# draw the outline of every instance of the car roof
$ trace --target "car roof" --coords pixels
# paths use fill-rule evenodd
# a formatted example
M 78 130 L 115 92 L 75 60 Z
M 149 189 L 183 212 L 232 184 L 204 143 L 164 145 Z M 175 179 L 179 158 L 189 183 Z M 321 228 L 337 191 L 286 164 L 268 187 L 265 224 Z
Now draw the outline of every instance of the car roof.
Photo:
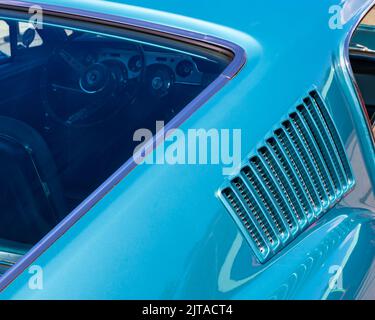
M 154 17 L 156 22 L 172 24 L 174 20 L 178 21 L 178 15 L 190 18 L 246 32 L 250 32 L 263 27 L 264 33 L 269 30 L 275 32 L 292 31 L 289 29 L 300 32 L 307 32 L 316 27 L 329 32 L 329 21 L 337 6 L 337 0 L 318 1 L 312 2 L 289 0 L 280 1 L 276 0 L 259 1 L 255 0 L 215 0 L 193 1 L 169 0 L 83 0 L 79 1 L 73 0 L 38 0 L 29 2 L 41 4 L 83 9 L 103 13 L 143 17 Z M 342 15 L 350 20 L 356 12 L 360 13 L 373 0 L 343 0 L 340 4 Z
M 39 4 L 43 7 L 56 7 L 62 12 L 65 8 L 94 12 L 98 14 L 114 15 L 156 23 L 199 33 L 213 36 L 234 42 L 250 53 L 253 47 L 254 41 L 260 43 L 263 48 L 274 51 L 284 50 L 287 45 L 291 51 L 303 43 L 313 45 L 314 39 L 323 39 L 323 45 L 330 49 L 337 48 L 358 20 L 364 9 L 371 4 L 373 0 L 343 0 L 338 7 L 336 0 L 310 2 L 290 0 L 281 1 L 277 0 L 258 1 L 254 0 L 233 0 L 229 2 L 225 0 L 186 1 L 176 0 L 83 0 L 39 0 L 35 1 L 22 1 L 22 3 Z M 341 28 L 331 29 L 330 24 L 338 9 L 344 23 Z M 8 1 L 8 3 L 19 3 L 19 1 Z

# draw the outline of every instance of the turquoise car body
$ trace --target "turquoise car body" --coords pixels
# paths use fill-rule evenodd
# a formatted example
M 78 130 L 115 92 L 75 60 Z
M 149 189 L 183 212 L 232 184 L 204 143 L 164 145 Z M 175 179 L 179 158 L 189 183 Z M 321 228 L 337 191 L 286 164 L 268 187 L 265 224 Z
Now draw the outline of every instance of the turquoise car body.
M 249 246 L 217 196 L 218 188 L 224 183 L 221 166 L 137 166 L 94 206 L 52 243 L 45 247 L 54 232 L 66 226 L 69 216 L 36 246 L 45 248 L 35 256 L 32 249 L 19 263 L 0 279 L 0 299 L 366 299 L 375 297 L 375 154 L 373 141 L 353 79 L 348 58 L 349 40 L 361 19 L 375 2 L 371 0 L 285 1 L 251 1 L 245 0 L 225 1 L 133 0 L 113 2 L 99 1 L 37 0 L 37 4 L 60 11 L 80 10 L 95 18 L 97 13 L 149 22 L 226 40 L 236 44 L 246 52 L 246 62 L 238 74 L 180 125 L 180 129 L 201 128 L 206 129 L 217 128 L 242 129 L 242 149 L 245 154 L 250 153 L 309 91 L 316 88 L 325 100 L 344 144 L 353 170 L 355 185 L 352 191 L 286 248 L 264 264 L 257 263 Z M 43 290 L 32 290 L 29 285 L 32 265 L 43 268 Z M 341 6 L 342 25 L 335 29 L 330 28 L 331 6 Z M 8 1 L 16 4 L 22 1 Z

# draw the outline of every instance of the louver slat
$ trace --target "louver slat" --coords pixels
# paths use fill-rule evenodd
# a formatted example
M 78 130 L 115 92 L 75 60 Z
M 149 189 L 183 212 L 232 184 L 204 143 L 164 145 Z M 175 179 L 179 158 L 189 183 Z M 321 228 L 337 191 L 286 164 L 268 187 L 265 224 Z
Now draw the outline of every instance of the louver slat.
M 268 245 L 273 249 L 278 247 L 280 241 L 277 235 L 277 230 L 273 227 L 272 223 L 269 219 L 269 217 L 264 211 L 264 210 L 253 193 L 253 188 L 245 183 L 241 178 L 236 178 L 232 183 L 233 186 L 247 211 L 257 225 L 264 234 Z
M 334 196 L 334 188 L 326 165 L 317 145 L 316 138 L 311 132 L 309 127 L 306 123 L 306 119 L 300 116 L 300 122 L 293 122 L 293 120 L 298 119 L 299 115 L 297 113 L 293 113 L 291 118 L 291 122 L 288 121 L 283 123 L 283 124 L 293 143 L 300 152 L 306 154 L 306 156 L 312 164 L 318 176 L 318 178 L 323 186 L 323 197 L 328 202 L 323 202 L 324 208 L 328 207 L 328 203 Z
M 307 198 L 302 189 L 296 177 L 292 174 L 290 169 L 284 167 L 280 164 L 277 156 L 273 153 L 272 149 L 268 149 L 264 147 L 259 150 L 271 173 L 275 177 L 282 193 L 286 201 L 291 206 L 292 212 L 296 218 L 299 226 L 302 230 L 304 228 L 307 222 L 307 216 L 311 211 L 311 206 L 308 202 Z
M 315 169 L 312 161 L 305 150 L 304 148 L 300 149 L 291 142 L 284 131 L 281 129 L 275 131 L 275 135 L 280 146 L 280 150 L 285 154 L 285 158 L 290 161 L 296 173 L 303 183 L 305 188 L 306 192 L 311 194 L 311 198 L 314 199 L 314 203 L 318 212 L 321 210 L 324 203 L 327 202 L 324 190 L 323 185 Z
M 349 188 L 354 185 L 354 178 L 348 161 L 344 161 L 347 159 L 343 144 L 336 129 L 332 119 L 327 110 L 322 100 L 317 92 L 313 90 L 310 95 L 317 105 L 329 130 L 329 132 L 335 145 L 338 154 L 346 175 L 345 180 L 349 182 Z
M 291 241 L 345 195 L 354 185 L 353 174 L 342 143 L 333 121 L 323 101 L 317 92 L 313 91 L 295 111 L 290 114 L 264 143 L 255 154 L 250 155 L 239 174 L 230 181 L 219 193 L 224 204 L 239 226 L 260 262 L 265 262 L 281 250 Z
M 328 147 L 325 142 L 323 136 L 323 131 L 320 131 L 313 117 L 305 105 L 300 105 L 298 109 L 314 138 L 322 159 L 328 173 L 329 178 L 334 189 L 333 192 L 335 193 L 330 195 L 337 196 L 341 196 L 340 191 L 343 189 L 339 180 L 337 170 L 334 165 L 331 154 L 333 150 L 329 151 Z
M 318 197 L 316 193 L 311 191 L 313 188 L 310 179 L 306 177 L 307 173 L 303 169 L 303 173 L 299 170 L 298 166 L 289 161 L 288 158 L 281 149 L 277 142 L 274 138 L 267 139 L 267 145 L 268 145 L 273 156 L 280 166 L 280 170 L 284 172 L 286 176 L 286 181 L 283 183 L 290 183 L 290 187 L 295 193 L 298 199 L 303 210 L 304 214 L 308 221 L 311 221 L 313 218 L 312 212 L 317 211 L 318 203 L 319 202 Z M 302 177 L 303 174 L 305 178 Z
M 241 222 L 240 227 L 253 250 L 256 255 L 260 261 L 262 261 L 269 256 L 269 248 L 266 244 L 266 242 L 260 231 L 257 227 L 255 223 L 251 218 L 246 212 L 246 211 L 235 194 L 232 189 L 228 188 L 222 191 L 222 195 L 229 210 L 235 214 L 237 219 Z
M 314 100 L 308 98 L 304 100 L 310 114 L 319 128 L 323 139 L 328 149 L 334 151 L 329 155 L 331 155 L 332 163 L 333 167 L 336 169 L 339 186 L 339 192 L 343 192 L 342 193 L 347 191 L 345 172 L 343 167 L 333 140 L 328 127 L 324 120 L 319 108 Z M 339 193 L 338 196 L 342 195 Z
M 243 176 L 247 178 L 248 183 L 252 185 L 258 197 L 260 203 L 270 218 L 270 222 L 271 220 L 275 229 L 276 229 L 280 239 L 282 242 L 286 242 L 289 237 L 289 233 L 288 229 L 290 227 L 281 217 L 278 213 L 278 210 L 275 204 L 277 200 L 271 201 L 272 198 L 267 191 L 265 187 L 261 183 L 259 178 L 254 171 L 254 170 L 249 167 L 246 167 L 242 170 Z

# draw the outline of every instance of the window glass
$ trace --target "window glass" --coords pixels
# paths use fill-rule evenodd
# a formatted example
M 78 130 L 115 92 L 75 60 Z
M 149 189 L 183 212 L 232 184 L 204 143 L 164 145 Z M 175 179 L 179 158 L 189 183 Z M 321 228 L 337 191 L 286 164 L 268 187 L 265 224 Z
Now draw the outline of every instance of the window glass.
M 375 6 L 366 16 L 360 24 L 354 34 L 350 46 L 350 58 L 354 74 L 365 103 L 368 118 L 375 137 L 375 90 L 374 92 L 375 84 Z
M 167 123 L 219 76 L 233 58 L 221 50 L 216 51 L 123 29 L 80 24 L 69 27 L 68 21 L 59 22 L 51 21 L 38 30 L 28 23 L 4 17 L 0 23 L 0 49 L 3 55 L 10 56 L 10 38 L 19 40 L 13 59 L 0 70 L 0 252 L 13 253 L 15 258 L 23 254 L 84 200 L 132 156 L 139 142 L 133 140 L 135 131 L 142 128 L 155 132 L 156 121 Z M 13 26 L 18 24 L 18 28 L 9 29 L 8 22 Z M 26 50 L 38 46 L 40 50 Z
M 9 25 L 4 21 L 0 21 L 0 62 L 5 58 L 9 58 L 11 54 L 10 37 L 10 32 Z

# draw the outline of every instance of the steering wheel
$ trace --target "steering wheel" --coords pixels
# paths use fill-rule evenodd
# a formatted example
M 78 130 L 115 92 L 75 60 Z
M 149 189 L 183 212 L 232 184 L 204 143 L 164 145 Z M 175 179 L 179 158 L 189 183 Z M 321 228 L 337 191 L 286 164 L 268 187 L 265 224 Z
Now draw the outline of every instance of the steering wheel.
M 83 48 L 81 43 L 67 40 L 64 45 L 54 49 L 43 71 L 41 86 L 43 104 L 47 115 L 62 125 L 74 127 L 91 126 L 104 122 L 115 115 L 122 109 L 134 103 L 140 89 L 145 69 L 145 60 L 143 49 L 140 45 L 133 45 L 137 52 L 139 72 L 137 77 L 130 79 L 126 63 L 118 59 L 112 58 L 99 59 L 98 45 L 95 47 Z

